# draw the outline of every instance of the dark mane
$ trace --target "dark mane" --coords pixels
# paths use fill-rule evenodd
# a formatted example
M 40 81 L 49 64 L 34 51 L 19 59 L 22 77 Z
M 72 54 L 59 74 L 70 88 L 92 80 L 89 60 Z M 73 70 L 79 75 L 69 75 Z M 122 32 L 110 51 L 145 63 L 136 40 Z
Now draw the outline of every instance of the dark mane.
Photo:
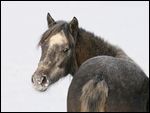
M 64 31 L 65 35 L 67 33 L 65 31 L 68 31 L 64 29 L 68 28 L 67 27 L 67 22 L 63 21 L 57 21 L 54 26 L 53 26 L 50 28 L 45 32 L 43 34 L 38 44 L 38 46 L 40 46 L 45 42 L 48 37 L 54 35 L 62 30 L 64 30 Z
M 117 47 L 111 44 L 106 41 L 101 37 L 96 36 L 95 34 L 87 31 L 81 28 L 80 29 L 78 40 L 79 39 L 77 42 L 79 41 L 79 42 L 84 40 L 86 42 L 90 42 L 87 44 L 91 46 L 89 47 L 93 49 L 93 47 L 95 51 L 93 52 L 96 52 L 96 55 L 106 55 L 115 57 L 116 56 L 117 48 Z
M 110 56 L 118 58 L 122 58 L 127 60 L 131 60 L 126 54 L 123 50 L 118 47 L 111 44 L 104 40 L 103 38 L 96 36 L 92 33 L 85 30 L 81 28 L 80 27 L 77 39 L 76 48 L 76 53 L 83 53 L 81 54 L 77 54 L 77 62 L 79 66 L 86 60 L 95 56 L 103 55 Z

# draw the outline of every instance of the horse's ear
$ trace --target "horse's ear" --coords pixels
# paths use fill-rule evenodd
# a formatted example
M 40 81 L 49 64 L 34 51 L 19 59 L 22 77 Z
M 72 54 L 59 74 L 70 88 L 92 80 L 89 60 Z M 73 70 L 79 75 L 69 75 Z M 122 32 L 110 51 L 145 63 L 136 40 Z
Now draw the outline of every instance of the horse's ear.
M 49 29 L 51 26 L 55 24 L 55 20 L 51 17 L 50 13 L 47 14 L 47 21 Z
M 78 21 L 76 17 L 73 17 L 73 18 L 69 24 L 69 26 L 71 33 L 77 30 L 78 28 Z
M 76 41 L 76 40 L 78 32 L 78 21 L 76 17 L 73 17 L 73 18 L 69 24 L 69 28 L 71 33 L 75 39 L 75 43 Z

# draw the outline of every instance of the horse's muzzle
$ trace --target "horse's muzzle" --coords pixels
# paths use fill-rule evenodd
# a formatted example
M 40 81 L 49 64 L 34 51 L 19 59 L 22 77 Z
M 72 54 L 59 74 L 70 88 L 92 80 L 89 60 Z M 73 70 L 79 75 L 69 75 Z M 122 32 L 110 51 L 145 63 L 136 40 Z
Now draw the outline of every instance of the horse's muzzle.
M 40 75 L 34 74 L 32 77 L 32 83 L 35 89 L 39 91 L 43 91 L 47 90 L 48 87 L 50 83 L 48 77 L 45 75 Z

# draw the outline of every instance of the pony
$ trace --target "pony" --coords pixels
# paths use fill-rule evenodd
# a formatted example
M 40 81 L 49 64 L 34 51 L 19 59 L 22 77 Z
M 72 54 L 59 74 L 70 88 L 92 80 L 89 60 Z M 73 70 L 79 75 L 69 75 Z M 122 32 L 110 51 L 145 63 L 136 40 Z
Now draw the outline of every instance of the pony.
M 87 31 L 82 28 L 79 28 L 79 24 L 77 19 L 75 16 L 70 22 L 62 21 L 55 21 L 48 12 L 47 17 L 48 29 L 43 34 L 38 44 L 41 48 L 42 52 L 40 60 L 37 68 L 32 76 L 32 83 L 35 89 L 39 91 L 46 91 L 48 88 L 50 86 L 62 78 L 69 74 L 71 74 L 73 77 L 68 93 L 67 104 L 67 111 L 72 112 L 78 112 L 83 111 L 87 112 L 98 111 L 149 111 L 149 79 L 142 70 L 122 49 L 111 44 L 107 42 L 103 39 L 94 35 L 93 33 Z

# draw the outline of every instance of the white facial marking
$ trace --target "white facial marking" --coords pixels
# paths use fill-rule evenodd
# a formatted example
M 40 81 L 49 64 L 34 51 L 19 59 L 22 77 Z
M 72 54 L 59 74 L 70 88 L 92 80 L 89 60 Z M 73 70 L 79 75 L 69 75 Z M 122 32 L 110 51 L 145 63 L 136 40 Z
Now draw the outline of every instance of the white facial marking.
M 57 45 L 55 44 L 60 45 L 67 44 L 68 42 L 68 41 L 63 31 L 61 31 L 55 35 L 51 37 L 49 42 L 50 44 L 50 46 Z
M 54 45 L 61 45 L 59 46 L 64 45 L 68 43 L 67 37 L 65 35 L 63 30 L 60 31 L 60 32 L 54 35 L 50 38 L 49 43 L 48 51 L 52 48 L 53 48 Z M 47 66 L 52 63 L 51 62 L 51 61 L 46 60 L 49 58 L 49 54 L 47 53 L 45 57 L 39 64 L 39 68 L 46 69 L 50 68 Z M 47 64 L 44 63 L 47 62 Z M 57 63 L 59 63 L 58 61 Z

